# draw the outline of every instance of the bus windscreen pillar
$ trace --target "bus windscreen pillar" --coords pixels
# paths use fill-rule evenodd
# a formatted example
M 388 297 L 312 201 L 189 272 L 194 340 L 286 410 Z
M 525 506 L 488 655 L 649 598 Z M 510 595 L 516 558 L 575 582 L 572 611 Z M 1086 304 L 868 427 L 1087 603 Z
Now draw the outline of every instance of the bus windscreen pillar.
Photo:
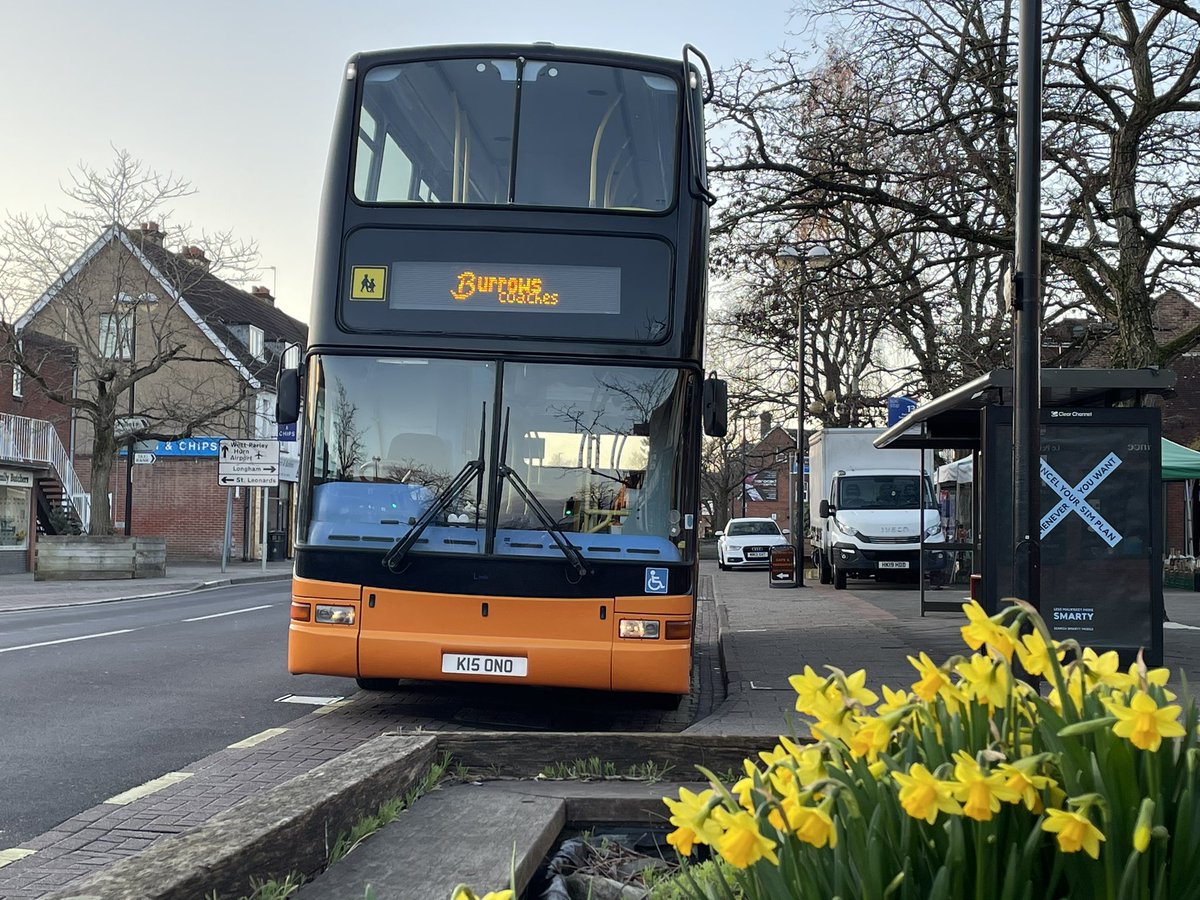
M 1126 665 L 1142 650 L 1147 665 L 1161 665 L 1163 628 L 1161 474 L 1161 419 L 1157 408 L 1076 408 L 1043 408 L 1040 426 L 1040 458 L 1041 612 L 1055 640 L 1072 640 L 1101 652 L 1116 649 Z M 990 614 L 999 610 L 1012 595 L 1012 516 L 1009 460 L 1013 436 L 1011 407 L 994 406 L 984 412 L 984 603 Z

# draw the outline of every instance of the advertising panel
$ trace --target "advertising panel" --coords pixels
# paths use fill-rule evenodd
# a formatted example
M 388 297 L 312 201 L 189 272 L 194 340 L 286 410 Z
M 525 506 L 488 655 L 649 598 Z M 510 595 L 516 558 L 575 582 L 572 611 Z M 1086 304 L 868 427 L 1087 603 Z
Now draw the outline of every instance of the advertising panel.
M 1160 482 L 1161 452 L 1157 409 L 1049 409 L 1042 412 L 1040 463 L 1041 612 L 1056 639 L 1074 639 L 1097 650 L 1116 649 L 1130 659 L 1143 647 L 1149 663 L 1161 660 L 1162 612 Z M 988 412 L 985 497 L 985 585 L 989 607 L 994 611 L 1011 592 L 1014 553 L 1011 508 L 1011 408 L 996 408 Z

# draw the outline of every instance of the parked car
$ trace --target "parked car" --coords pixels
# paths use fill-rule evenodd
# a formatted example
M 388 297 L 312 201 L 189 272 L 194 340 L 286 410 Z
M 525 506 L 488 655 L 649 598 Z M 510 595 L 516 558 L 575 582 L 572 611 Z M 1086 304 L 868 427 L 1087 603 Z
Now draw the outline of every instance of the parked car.
M 725 571 L 736 568 L 765 568 L 769 566 L 771 547 L 789 545 L 787 531 L 782 531 L 774 519 L 766 518 L 734 518 L 729 520 L 724 531 L 718 533 L 717 551 L 719 568 Z

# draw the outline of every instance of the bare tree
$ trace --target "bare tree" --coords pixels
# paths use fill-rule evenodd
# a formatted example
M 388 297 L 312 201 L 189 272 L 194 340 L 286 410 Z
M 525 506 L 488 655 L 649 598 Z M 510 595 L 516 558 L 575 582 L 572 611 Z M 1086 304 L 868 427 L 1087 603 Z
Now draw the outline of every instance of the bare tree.
M 920 377 L 932 390 L 937 367 L 961 367 L 964 376 L 1005 356 L 1007 329 L 1000 300 L 1015 236 L 1015 21 L 1013 0 L 814 0 L 802 10 L 833 27 L 834 47 L 815 70 L 792 54 L 780 53 L 765 65 L 742 65 L 726 74 L 720 100 L 723 111 L 713 176 L 727 201 L 716 232 L 732 235 L 731 253 L 752 251 L 744 225 L 752 220 L 781 240 L 834 228 L 854 219 L 872 236 L 854 258 L 875 257 L 874 289 L 893 292 L 887 329 L 917 357 Z M 1113 361 L 1118 365 L 1167 364 L 1200 342 L 1200 327 L 1164 340 L 1154 329 L 1155 298 L 1168 287 L 1195 294 L 1200 263 L 1200 167 L 1194 159 L 1195 135 L 1200 128 L 1200 8 L 1177 0 L 1048 0 L 1045 6 L 1047 58 L 1043 176 L 1046 294 L 1050 316 L 1083 305 L 1115 323 L 1119 335 Z
M 0 328 L 4 358 L 50 400 L 71 411 L 91 433 L 91 534 L 112 533 L 108 483 L 123 440 L 146 439 L 173 440 L 246 414 L 247 385 L 181 308 L 188 294 L 219 273 L 230 277 L 245 276 L 257 254 L 254 245 L 236 240 L 228 233 L 197 233 L 184 225 L 167 231 L 178 254 L 165 249 L 161 230 L 149 233 L 136 227 L 142 222 L 168 223 L 172 204 L 195 193 L 190 185 L 175 176 L 158 174 L 121 149 L 106 170 L 81 165 L 62 187 L 68 203 L 58 212 L 9 213 L 0 228 Z M 74 348 L 75 384 L 51 377 L 42 341 L 24 340 L 36 334 Z

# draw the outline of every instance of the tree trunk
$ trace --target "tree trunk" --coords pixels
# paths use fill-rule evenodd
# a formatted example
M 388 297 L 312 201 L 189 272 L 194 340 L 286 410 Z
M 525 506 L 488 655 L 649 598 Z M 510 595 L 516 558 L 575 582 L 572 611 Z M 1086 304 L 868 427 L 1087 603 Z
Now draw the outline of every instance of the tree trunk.
M 92 444 L 92 463 L 90 481 L 91 515 L 89 533 L 93 535 L 110 535 L 114 533 L 109 495 L 109 486 L 113 469 L 117 447 L 112 420 L 96 423 Z

